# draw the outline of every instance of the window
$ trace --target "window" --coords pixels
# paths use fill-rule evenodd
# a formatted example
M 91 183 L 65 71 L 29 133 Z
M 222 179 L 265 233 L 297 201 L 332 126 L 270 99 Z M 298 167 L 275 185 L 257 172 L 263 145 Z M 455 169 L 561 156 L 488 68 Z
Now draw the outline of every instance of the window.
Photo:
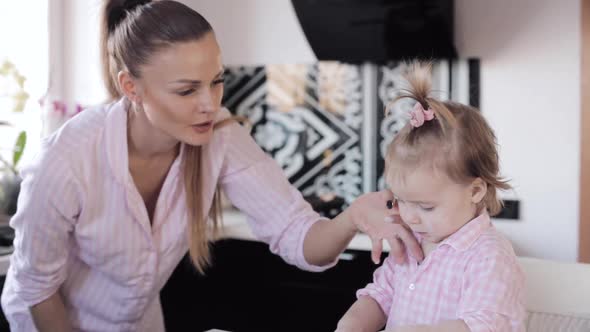
M 12 98 L 6 95 L 5 91 L 14 87 L 14 81 L 10 78 L 0 77 L 0 121 L 5 121 L 11 123 L 12 127 L 0 126 L 0 155 L 6 159 L 12 160 L 12 150 L 18 134 L 22 129 L 27 131 L 28 140 L 22 160 L 31 159 L 38 150 L 41 131 L 41 108 L 39 101 L 47 89 L 49 73 L 48 22 L 48 0 L 36 0 L 34 1 L 0 1 L 0 66 L 7 61 L 13 64 L 18 72 L 25 77 L 24 88 L 29 97 L 24 107 L 24 111 L 19 113 L 12 112 L 13 104 Z

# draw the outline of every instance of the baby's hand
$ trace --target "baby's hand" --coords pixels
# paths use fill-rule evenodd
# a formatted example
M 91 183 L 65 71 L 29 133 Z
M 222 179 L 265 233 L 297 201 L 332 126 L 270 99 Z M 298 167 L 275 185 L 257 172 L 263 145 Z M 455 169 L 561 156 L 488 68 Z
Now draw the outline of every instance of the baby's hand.
M 383 240 L 387 240 L 391 248 L 391 255 L 397 263 L 405 262 L 407 248 L 413 257 L 420 261 L 423 259 L 423 253 L 417 241 L 411 232 L 399 217 L 399 213 L 396 206 L 391 209 L 388 208 L 388 201 L 393 200 L 393 196 L 390 191 L 384 190 L 379 192 L 373 192 L 365 194 L 357 198 L 351 205 L 352 219 L 358 230 L 365 233 L 371 238 L 372 244 L 372 259 L 377 265 L 380 261 L 380 257 L 383 249 Z

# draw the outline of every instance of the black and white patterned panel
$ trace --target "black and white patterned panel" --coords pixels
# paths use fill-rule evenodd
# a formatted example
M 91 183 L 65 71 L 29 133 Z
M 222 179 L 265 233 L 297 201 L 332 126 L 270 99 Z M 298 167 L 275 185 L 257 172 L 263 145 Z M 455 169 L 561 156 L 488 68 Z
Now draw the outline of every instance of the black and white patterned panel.
M 393 100 L 399 96 L 401 90 L 408 87 L 404 77 L 409 69 L 408 62 L 391 62 L 386 65 L 377 67 L 377 77 L 376 92 L 377 106 L 379 110 L 376 121 L 378 130 L 376 141 L 377 147 L 375 163 L 375 173 L 377 178 L 376 189 L 380 190 L 386 187 L 383 176 L 384 166 L 384 160 L 386 153 L 387 146 L 404 126 L 408 123 L 410 117 L 409 114 L 415 104 L 414 100 L 407 98 L 401 99 L 393 103 Z M 452 67 L 448 61 L 441 60 L 433 63 L 432 72 L 432 92 L 435 97 L 442 100 L 447 99 L 452 96 L 452 90 L 454 78 Z M 383 111 L 387 109 L 387 114 Z
M 363 183 L 362 169 L 363 155 L 361 149 L 361 131 L 363 119 L 362 107 L 363 99 L 360 67 L 356 66 L 332 62 L 321 62 L 311 65 L 270 65 L 263 67 L 227 67 L 224 104 L 232 113 L 249 118 L 252 125 L 252 135 L 258 144 L 277 161 L 291 182 L 312 202 L 320 198 L 335 197 L 331 202 L 339 202 L 335 207 L 332 203 L 329 211 L 319 211 L 328 216 L 333 216 L 362 193 Z
M 377 78 L 377 107 L 379 111 L 377 117 L 377 124 L 378 132 L 376 138 L 377 152 L 376 161 L 377 189 L 380 190 L 385 188 L 383 173 L 385 165 L 384 160 L 386 153 L 387 147 L 400 130 L 406 125 L 409 120 L 409 114 L 415 102 L 407 98 L 391 103 L 400 93 L 400 89 L 405 88 L 403 76 L 408 71 L 408 66 L 402 62 L 392 62 L 386 65 L 378 67 Z
M 223 104 L 226 107 L 234 114 L 247 117 L 254 121 L 258 118 L 256 115 L 261 113 L 260 108 L 265 107 L 266 97 L 266 73 L 264 67 L 228 67 L 225 72 L 225 78 Z

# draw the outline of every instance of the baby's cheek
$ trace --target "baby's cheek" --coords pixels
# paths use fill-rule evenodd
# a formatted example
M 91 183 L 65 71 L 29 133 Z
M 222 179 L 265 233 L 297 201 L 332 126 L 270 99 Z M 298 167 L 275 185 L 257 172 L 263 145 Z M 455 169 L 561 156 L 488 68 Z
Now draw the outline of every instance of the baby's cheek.
M 408 209 L 404 207 L 400 206 L 398 209 L 400 217 L 403 219 L 401 220 L 408 220 L 408 219 L 410 216 L 408 212 Z

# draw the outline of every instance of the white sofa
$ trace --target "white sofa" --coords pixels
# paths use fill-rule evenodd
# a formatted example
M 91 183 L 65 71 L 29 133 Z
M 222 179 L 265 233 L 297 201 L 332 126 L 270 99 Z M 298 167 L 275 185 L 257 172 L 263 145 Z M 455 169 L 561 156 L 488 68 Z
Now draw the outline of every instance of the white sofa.
M 590 264 L 563 263 L 531 258 L 519 258 L 521 264 L 527 277 L 527 308 L 529 313 L 527 320 L 527 331 L 532 332 L 590 332 Z

